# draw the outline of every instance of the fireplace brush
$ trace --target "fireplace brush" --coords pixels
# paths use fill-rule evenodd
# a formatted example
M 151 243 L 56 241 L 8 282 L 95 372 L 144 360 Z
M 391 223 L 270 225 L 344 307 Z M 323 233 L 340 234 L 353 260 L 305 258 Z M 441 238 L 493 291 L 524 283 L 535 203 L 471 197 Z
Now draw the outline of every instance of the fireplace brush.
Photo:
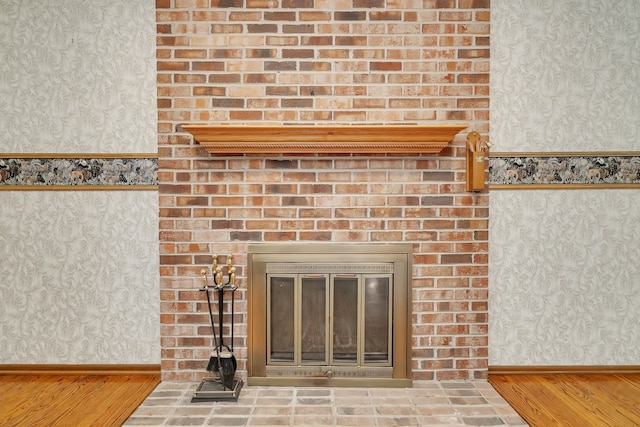
M 233 354 L 233 350 L 234 310 L 234 300 L 235 290 L 238 288 L 231 282 L 235 282 L 235 276 L 232 276 L 226 285 L 221 285 L 217 286 L 218 294 L 219 322 L 220 340 L 220 349 L 230 353 L 234 368 L 234 372 L 237 365 L 235 355 Z M 224 330 L 223 326 L 224 310 L 224 293 L 227 291 L 231 292 L 231 314 L 230 331 L 231 341 L 230 346 L 224 343 Z M 231 266 L 230 270 L 234 270 Z

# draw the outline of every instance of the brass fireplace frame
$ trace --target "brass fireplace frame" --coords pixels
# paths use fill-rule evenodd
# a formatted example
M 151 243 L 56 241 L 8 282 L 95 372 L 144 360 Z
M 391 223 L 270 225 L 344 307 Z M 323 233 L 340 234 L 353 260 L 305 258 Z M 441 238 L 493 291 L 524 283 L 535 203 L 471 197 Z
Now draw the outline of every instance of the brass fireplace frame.
M 308 386 L 403 387 L 412 387 L 411 364 L 411 285 L 412 254 L 413 248 L 411 244 L 399 244 L 315 243 L 268 244 L 248 245 L 248 340 L 247 385 Z M 356 376 L 296 375 L 292 376 L 282 375 L 272 376 L 267 373 L 267 294 L 266 267 L 268 263 L 284 263 L 393 263 L 394 286 L 393 291 L 392 338 L 392 368 L 390 377 Z

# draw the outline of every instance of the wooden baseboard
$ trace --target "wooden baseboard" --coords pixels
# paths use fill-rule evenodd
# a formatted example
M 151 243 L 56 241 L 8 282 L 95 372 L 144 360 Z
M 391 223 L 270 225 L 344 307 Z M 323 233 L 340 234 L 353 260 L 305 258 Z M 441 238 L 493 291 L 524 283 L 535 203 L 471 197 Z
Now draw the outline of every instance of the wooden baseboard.
M 160 375 L 161 371 L 160 365 L 134 364 L 108 364 L 104 365 L 92 364 L 81 365 L 61 364 L 0 364 L 0 375 L 6 375 L 10 374 L 17 375 L 112 375 Z
M 562 374 L 640 374 L 640 365 L 597 365 L 571 366 L 557 365 L 555 366 L 488 366 L 488 375 L 539 375 Z

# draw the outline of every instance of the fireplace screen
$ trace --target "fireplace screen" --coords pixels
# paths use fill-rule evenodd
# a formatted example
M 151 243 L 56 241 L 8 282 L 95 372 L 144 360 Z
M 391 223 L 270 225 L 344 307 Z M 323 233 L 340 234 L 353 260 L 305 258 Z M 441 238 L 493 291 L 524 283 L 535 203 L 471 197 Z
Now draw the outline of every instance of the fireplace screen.
M 391 315 L 392 275 L 352 273 L 346 274 L 297 274 L 267 273 L 268 287 L 267 291 L 268 309 L 267 317 L 268 327 L 268 365 L 311 365 L 344 366 L 354 365 L 391 366 L 391 332 L 389 319 Z M 353 265 L 352 269 L 357 270 L 367 266 Z M 304 269 L 313 270 L 315 265 L 307 265 Z M 267 265 L 268 272 L 272 265 Z
M 334 382 L 340 379 L 392 379 L 399 376 L 398 367 L 402 367 L 402 378 L 407 378 L 406 350 L 407 342 L 407 253 L 401 262 L 393 259 L 383 262 L 384 253 L 368 257 L 379 258 L 380 262 L 362 262 L 358 256 L 342 254 L 322 255 L 315 253 L 306 256 L 297 251 L 283 257 L 291 262 L 283 262 L 282 256 L 253 256 L 252 277 L 256 282 L 251 284 L 250 303 L 250 347 L 249 383 L 255 383 L 257 377 L 276 379 L 275 383 L 282 383 L 282 379 L 295 379 L 294 384 L 299 386 L 302 378 L 325 378 Z M 274 381 L 258 381 L 262 384 L 274 384 Z M 309 258 L 322 260 L 322 262 L 309 262 Z M 326 262 L 334 257 L 336 262 Z M 353 262 L 343 262 L 353 257 Z

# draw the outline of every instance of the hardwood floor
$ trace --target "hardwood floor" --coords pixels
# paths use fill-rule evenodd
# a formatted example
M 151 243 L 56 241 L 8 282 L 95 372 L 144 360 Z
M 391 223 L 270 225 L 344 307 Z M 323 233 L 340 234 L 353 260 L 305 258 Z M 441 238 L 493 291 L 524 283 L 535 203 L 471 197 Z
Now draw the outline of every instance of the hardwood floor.
M 569 427 L 600 426 L 627 427 L 640 426 L 640 374 L 625 373 L 621 374 L 489 374 L 489 381 L 502 396 L 532 427 L 565 426 Z
M 25 375 L 21 374 L 1 374 L 0 379 L 0 426 L 30 426 L 120 426 L 154 389 L 160 381 L 159 374 L 104 375 L 40 374 Z

